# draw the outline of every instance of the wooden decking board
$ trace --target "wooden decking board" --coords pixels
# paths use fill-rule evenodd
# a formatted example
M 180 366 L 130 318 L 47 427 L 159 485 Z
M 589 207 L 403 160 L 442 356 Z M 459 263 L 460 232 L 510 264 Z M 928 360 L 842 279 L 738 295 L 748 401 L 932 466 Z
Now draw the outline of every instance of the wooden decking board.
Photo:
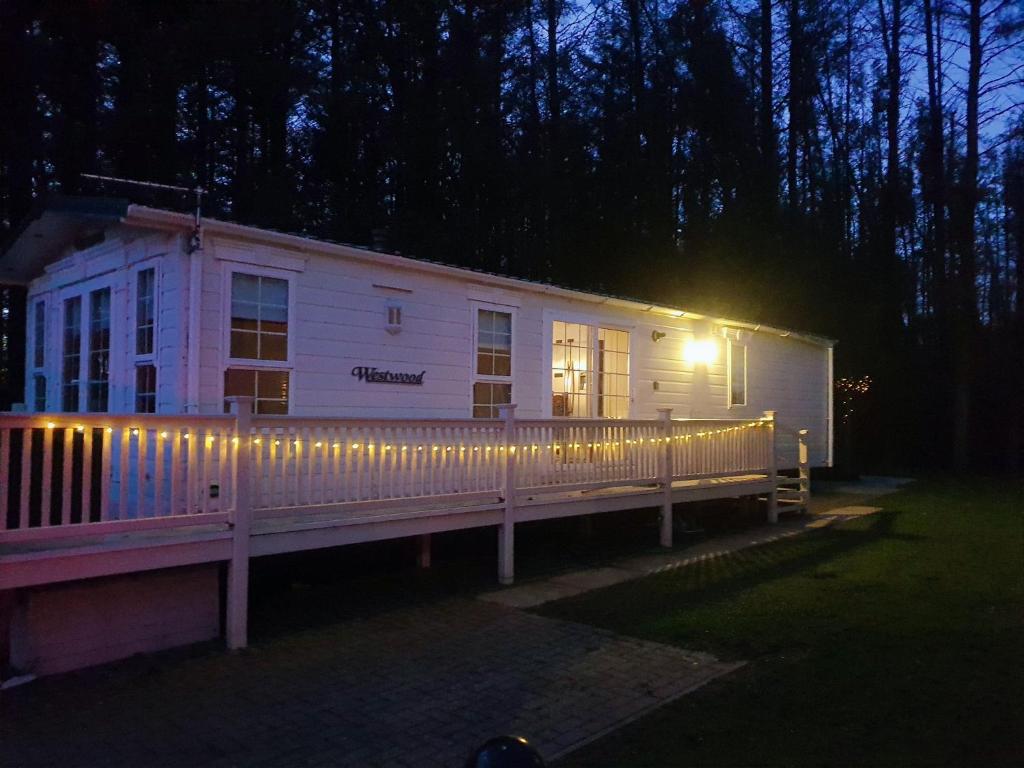
M 257 517 L 253 523 L 253 556 L 407 536 L 422 532 L 437 532 L 498 524 L 503 503 L 500 497 L 467 504 L 446 503 L 425 506 L 350 510 L 346 512 L 311 512 L 279 517 Z M 46 562 L 75 558 L 84 563 L 106 555 L 126 564 L 124 573 L 145 568 L 129 566 L 145 560 L 147 553 L 159 552 L 165 561 L 170 552 L 181 552 L 182 565 L 207 557 L 224 560 L 225 555 L 210 544 L 231 539 L 230 527 L 218 524 L 95 535 L 87 533 L 55 539 L 0 543 L 0 567 L 31 569 L 33 583 L 39 583 L 39 568 Z M 656 485 L 624 486 L 536 493 L 516 501 L 516 521 L 540 520 L 656 506 L 661 489 Z M 723 477 L 677 480 L 672 483 L 672 501 L 723 498 L 766 492 L 773 485 L 766 474 L 745 474 Z M 65 572 L 53 581 L 67 580 Z M 173 555 L 165 567 L 174 566 Z

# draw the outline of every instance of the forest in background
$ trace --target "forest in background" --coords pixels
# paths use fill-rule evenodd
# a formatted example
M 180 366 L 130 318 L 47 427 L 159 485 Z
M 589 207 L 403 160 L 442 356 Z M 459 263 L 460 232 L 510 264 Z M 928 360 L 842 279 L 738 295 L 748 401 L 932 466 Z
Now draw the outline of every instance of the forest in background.
M 443 262 L 805 330 L 836 338 L 837 451 L 847 469 L 939 469 L 1020 471 L 1024 448 L 1024 259 L 1024 6 L 1017 0 L 254 0 L 147 2 L 124 0 L 0 0 L 0 229 L 15 228 L 46 193 L 113 194 L 172 208 L 190 202 L 89 181 L 84 172 L 205 188 L 204 214 L 358 245 L 385 242 L 388 250 Z M 24 314 L 18 289 L 4 289 L 1 313 L 9 402 L 22 400 L 19 360 Z

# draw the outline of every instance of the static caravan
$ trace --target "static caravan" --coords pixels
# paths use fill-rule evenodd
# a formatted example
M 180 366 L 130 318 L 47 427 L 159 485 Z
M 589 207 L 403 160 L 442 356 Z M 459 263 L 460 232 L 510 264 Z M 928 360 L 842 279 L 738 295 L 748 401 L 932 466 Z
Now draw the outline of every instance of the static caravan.
M 431 534 L 474 527 L 495 529 L 499 581 L 512 582 L 516 523 L 614 511 L 657 510 L 660 543 L 672 547 L 675 504 L 728 497 L 758 500 L 773 521 L 780 511 L 807 508 L 810 466 L 828 466 L 832 458 L 832 342 L 809 334 L 537 283 L 111 200 L 66 198 L 52 201 L 19 229 L 0 258 L 0 280 L 27 286 L 26 402 L 0 420 L 0 629 L 9 627 L 8 666 L 45 673 L 115 658 L 126 649 L 147 650 L 215 636 L 222 630 L 230 648 L 245 646 L 250 558 L 390 538 L 417 537 L 421 564 L 429 563 Z M 104 627 L 89 627 L 102 607 Z M 53 616 L 82 616 L 54 624 Z
M 816 336 L 641 302 L 582 292 L 220 221 L 205 220 L 196 234 L 192 216 L 117 202 L 72 201 L 71 210 L 51 209 L 32 222 L 0 262 L 6 280 L 28 284 L 26 409 L 35 412 L 222 414 L 228 396 L 253 396 L 256 414 L 320 417 L 494 418 L 502 403 L 515 403 L 520 418 L 651 419 L 667 407 L 676 418 L 719 419 L 759 417 L 769 409 L 782 427 L 808 430 L 811 465 L 826 466 L 832 460 L 831 341 Z

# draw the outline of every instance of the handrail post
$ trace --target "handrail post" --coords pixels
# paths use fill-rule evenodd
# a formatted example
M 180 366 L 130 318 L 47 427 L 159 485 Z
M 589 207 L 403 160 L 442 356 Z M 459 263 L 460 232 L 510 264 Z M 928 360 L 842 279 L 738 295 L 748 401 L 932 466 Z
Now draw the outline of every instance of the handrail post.
M 673 460 L 673 437 L 672 408 L 659 408 L 658 412 L 662 425 L 663 444 L 660 459 L 660 482 L 662 490 L 660 521 L 660 545 L 670 549 L 673 545 L 673 513 L 672 488 L 674 471 Z
M 499 528 L 498 578 L 500 583 L 504 585 L 512 584 L 514 579 L 514 528 L 516 485 L 515 474 L 515 404 L 504 404 L 499 406 L 499 413 L 503 421 L 503 444 L 505 459 L 503 474 L 502 490 L 504 505 L 502 522 Z
M 247 647 L 247 627 L 251 525 L 252 521 L 250 471 L 250 436 L 252 417 L 253 398 L 248 396 L 228 397 L 235 420 L 235 486 L 233 490 L 234 507 L 231 517 L 232 538 L 231 555 L 228 567 L 226 598 L 226 644 L 229 649 L 235 650 Z
M 768 498 L 768 508 L 767 517 L 769 523 L 778 523 L 778 481 L 777 472 L 775 414 L 775 410 L 765 410 L 763 420 L 767 423 L 768 435 L 768 462 L 767 473 L 769 477 L 770 487 Z
M 810 476 L 808 443 L 807 439 L 808 433 L 808 429 L 802 429 L 798 431 L 798 458 L 799 490 L 801 509 L 805 512 L 809 512 L 810 488 Z

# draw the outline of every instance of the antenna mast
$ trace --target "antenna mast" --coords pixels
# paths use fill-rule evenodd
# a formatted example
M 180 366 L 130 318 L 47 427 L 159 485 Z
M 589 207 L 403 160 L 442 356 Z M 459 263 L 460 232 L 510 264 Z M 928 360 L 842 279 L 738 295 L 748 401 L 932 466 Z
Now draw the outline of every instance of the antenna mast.
M 195 194 L 194 219 L 194 228 L 188 244 L 188 254 L 192 253 L 201 247 L 201 215 L 202 195 L 207 191 L 197 185 L 192 188 L 131 179 L 82 173 L 81 177 L 95 180 L 112 182 L 149 188 L 169 190 Z

